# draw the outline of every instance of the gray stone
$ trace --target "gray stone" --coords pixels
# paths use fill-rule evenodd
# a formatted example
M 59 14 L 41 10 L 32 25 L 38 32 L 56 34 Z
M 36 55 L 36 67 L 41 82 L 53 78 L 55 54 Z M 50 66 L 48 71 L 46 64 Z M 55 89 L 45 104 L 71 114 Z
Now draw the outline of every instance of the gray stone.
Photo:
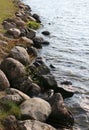
M 19 46 L 15 46 L 10 52 L 9 55 L 9 57 L 11 57 L 17 60 L 23 64 L 26 65 L 30 63 L 30 58 L 25 48 Z
M 51 112 L 51 108 L 49 104 L 49 103 L 44 100 L 40 98 L 32 98 L 28 100 L 26 100 L 26 101 L 22 103 L 20 107 L 23 119 L 31 119 L 38 120 L 43 122 L 44 120 L 45 122 Z
M 7 31 L 8 34 L 13 36 L 15 38 L 19 38 L 19 37 L 21 33 L 21 31 L 19 29 L 15 28 L 11 28 L 8 30 Z
M 56 130 L 56 129 L 49 125 L 45 123 L 39 122 L 41 121 L 31 120 L 26 120 L 24 121 L 18 121 L 18 125 L 20 130 Z
M 0 70 L 0 90 L 3 90 L 9 87 L 10 87 L 10 86 L 9 82 L 7 78 L 3 72 L 3 71 Z
M 4 70 L 2 71 L 6 74 L 7 78 L 11 81 L 11 80 L 15 80 L 19 78 L 24 76 L 25 75 L 26 75 L 25 67 L 18 61 L 12 58 L 7 58 L 2 61 L 0 66 L 1 70 Z

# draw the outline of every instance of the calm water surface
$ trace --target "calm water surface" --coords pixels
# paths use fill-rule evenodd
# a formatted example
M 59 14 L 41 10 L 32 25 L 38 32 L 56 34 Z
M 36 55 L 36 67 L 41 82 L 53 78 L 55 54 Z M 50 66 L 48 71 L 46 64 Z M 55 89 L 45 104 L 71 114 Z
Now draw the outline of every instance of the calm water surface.
M 58 82 L 59 83 L 65 79 L 68 80 L 72 81 L 73 85 L 73 87 L 76 91 L 73 97 L 69 99 L 66 99 L 65 103 L 67 104 L 67 105 L 72 111 L 74 115 L 75 121 L 74 130 L 89 130 L 89 0 L 24 0 L 25 3 L 31 6 L 33 13 L 37 13 L 41 16 L 41 20 L 43 25 L 39 31 L 39 33 L 43 31 L 44 30 L 48 30 L 52 33 L 49 37 L 45 37 L 46 40 L 50 41 L 50 45 L 46 47 L 45 47 L 41 50 L 41 54 L 46 60 L 48 64 L 52 64 L 56 67 L 55 71 L 52 71 Z

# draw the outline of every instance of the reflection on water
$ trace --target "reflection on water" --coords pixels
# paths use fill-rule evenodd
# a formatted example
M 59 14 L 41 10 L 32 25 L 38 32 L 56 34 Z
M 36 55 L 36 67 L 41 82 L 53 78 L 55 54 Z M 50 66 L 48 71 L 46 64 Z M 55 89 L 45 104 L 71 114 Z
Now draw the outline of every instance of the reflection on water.
M 75 119 L 75 123 L 74 130 L 89 130 L 89 0 L 24 0 L 26 4 L 29 4 L 34 12 L 37 12 L 41 17 L 42 22 L 43 26 L 42 27 L 39 31 L 39 33 L 43 31 L 44 30 L 48 30 L 52 33 L 49 37 L 45 37 L 46 40 L 50 41 L 50 45 L 41 50 L 41 53 L 45 58 L 48 64 L 52 64 L 56 67 L 55 72 L 53 69 L 53 74 L 55 75 L 56 79 L 59 83 L 65 79 L 73 81 L 72 82 L 75 89 L 76 87 L 76 92 L 74 96 L 72 98 L 68 99 L 65 101 L 68 107 L 73 111 Z

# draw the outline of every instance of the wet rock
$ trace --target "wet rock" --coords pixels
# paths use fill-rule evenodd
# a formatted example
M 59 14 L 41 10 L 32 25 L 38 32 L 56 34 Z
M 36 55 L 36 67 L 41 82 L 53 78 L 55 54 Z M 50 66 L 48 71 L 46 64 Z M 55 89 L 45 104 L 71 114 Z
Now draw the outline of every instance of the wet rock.
M 50 65 L 51 68 L 55 68 L 55 66 L 51 64 Z
M 49 41 L 43 41 L 42 44 L 45 45 L 49 45 L 50 44 Z
M 20 130 L 56 130 L 56 129 L 49 125 L 45 123 L 39 122 L 41 121 L 31 120 L 26 120 L 24 121 L 18 121 L 18 125 Z
M 64 85 L 72 85 L 72 82 L 67 80 L 64 81 L 59 84 Z
M 32 119 L 40 121 L 42 121 L 42 122 L 46 120 L 51 112 L 51 108 L 49 103 L 44 100 L 40 98 L 30 98 L 32 99 L 27 100 L 20 105 L 21 112 L 22 114 L 22 118 L 25 119 Z
M 0 91 L 3 90 L 4 90 L 9 87 L 10 87 L 10 86 L 9 82 L 7 78 L 3 72 L 4 71 L 0 70 Z
M 15 28 L 11 28 L 8 30 L 7 31 L 8 34 L 13 36 L 15 38 L 19 38 L 19 37 L 21 33 L 19 29 Z
M 3 69 L 3 71 L 6 75 L 9 80 L 12 81 L 18 79 L 19 76 L 19 78 L 24 76 L 26 74 L 25 67 L 18 61 L 12 58 L 7 58 L 2 61 L 0 67 L 2 71 Z
M 33 56 L 37 57 L 37 49 L 33 47 L 29 47 L 28 45 L 27 50 L 27 51 L 29 55 L 33 55 Z
M 51 74 L 47 74 L 45 75 L 41 75 L 40 77 L 40 81 L 43 87 L 47 89 L 55 89 L 57 87 L 57 83 L 54 76 Z
M 32 14 L 33 18 L 35 18 L 37 22 L 41 23 L 41 22 L 40 18 L 38 14 L 33 14 L 33 16 Z
M 55 88 L 54 91 L 56 94 L 57 92 L 61 93 L 64 99 L 67 98 L 72 97 L 74 95 L 75 91 L 72 89 L 74 88 L 70 89 L 72 88 L 66 85 L 57 85 L 59 86 Z
M 15 46 L 14 49 L 13 47 L 9 54 L 9 57 L 13 57 L 12 58 L 17 60 L 23 64 L 26 65 L 30 63 L 30 61 L 31 63 L 30 58 L 25 48 L 19 46 Z
M 49 102 L 52 108 L 52 112 L 49 117 L 47 121 L 47 123 L 48 123 L 55 127 L 56 128 L 61 128 L 59 127 L 66 128 L 71 128 L 72 127 L 74 123 L 74 119 L 72 113 L 68 110 L 67 109 L 63 101 L 63 99 L 60 93 L 58 93 L 54 94 L 51 98 L 49 98 L 48 102 Z
M 34 46 L 35 47 L 39 49 L 42 48 L 42 44 L 44 41 L 45 40 L 41 37 L 37 36 L 33 38 Z
M 45 35 L 50 35 L 50 32 L 48 31 L 43 31 L 42 34 Z

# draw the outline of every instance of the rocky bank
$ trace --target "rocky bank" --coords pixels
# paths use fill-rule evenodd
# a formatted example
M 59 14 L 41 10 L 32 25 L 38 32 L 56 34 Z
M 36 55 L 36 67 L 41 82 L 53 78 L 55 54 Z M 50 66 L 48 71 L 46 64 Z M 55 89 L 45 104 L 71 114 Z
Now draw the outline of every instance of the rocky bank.
M 0 130 L 52 130 L 71 129 L 73 128 L 74 120 L 73 115 L 69 109 L 65 106 L 63 99 L 68 98 L 73 96 L 74 92 L 70 90 L 66 90 L 63 86 L 72 86 L 71 82 L 67 81 L 61 82 L 63 83 L 57 84 L 57 83 L 54 76 L 53 75 L 50 70 L 50 66 L 52 68 L 55 66 L 51 65 L 48 67 L 41 56 L 38 56 L 38 51 L 40 48 L 41 50 L 45 43 L 46 46 L 50 43 L 44 39 L 40 36 L 37 36 L 36 31 L 38 30 L 35 30 L 41 26 L 41 22 L 40 18 L 38 14 L 32 14 L 31 9 L 29 6 L 24 4 L 20 1 L 16 1 L 14 0 L 15 3 L 18 8 L 18 10 L 15 14 L 15 18 L 9 18 L 4 20 L 2 24 L 5 30 L 5 31 L 4 35 L 1 34 L 3 38 L 0 40 L 0 46 L 4 48 L 8 48 L 9 45 L 9 51 L 6 52 L 4 56 L 0 63 Z M 41 33 L 46 36 L 51 35 L 49 31 L 48 30 Z

